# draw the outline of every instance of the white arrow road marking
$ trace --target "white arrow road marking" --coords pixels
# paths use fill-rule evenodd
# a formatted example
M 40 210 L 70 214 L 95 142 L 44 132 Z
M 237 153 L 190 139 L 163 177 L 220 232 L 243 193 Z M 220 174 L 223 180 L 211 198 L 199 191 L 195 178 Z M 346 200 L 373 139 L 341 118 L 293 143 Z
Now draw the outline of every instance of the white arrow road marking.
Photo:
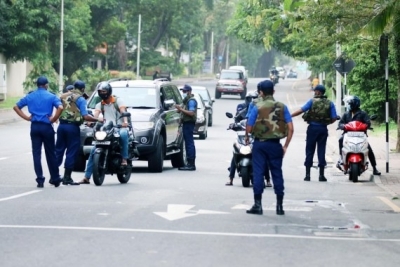
M 0 160 L 4 160 L 9 158 L 7 157 L 4 157 L 0 158 Z
M 180 219 L 197 215 L 198 214 L 186 214 L 186 210 L 187 211 L 194 207 L 194 205 L 181 205 L 169 204 L 167 208 L 167 212 L 154 212 L 155 214 L 160 216 L 166 219 L 171 221 Z
M 252 206 L 243 204 L 240 204 L 236 205 L 230 209 L 237 209 L 246 210 L 252 208 L 250 207 Z
M 9 200 L 22 197 L 25 196 L 36 193 L 41 192 L 41 190 L 32 190 L 34 191 L 30 191 L 25 193 L 20 194 L 5 198 L 0 199 L 0 202 Z
M 180 219 L 188 217 L 195 216 L 201 214 L 229 214 L 229 212 L 224 212 L 208 210 L 200 210 L 196 211 L 190 210 L 196 205 L 185 205 L 173 204 L 169 204 L 167 208 L 167 212 L 154 212 L 155 214 L 164 218 L 171 221 Z

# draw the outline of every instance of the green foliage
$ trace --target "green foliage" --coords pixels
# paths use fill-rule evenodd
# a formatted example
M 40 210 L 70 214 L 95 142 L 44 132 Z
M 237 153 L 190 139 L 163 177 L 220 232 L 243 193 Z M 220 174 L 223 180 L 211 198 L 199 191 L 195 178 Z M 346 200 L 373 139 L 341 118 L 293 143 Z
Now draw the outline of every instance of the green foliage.
M 3 101 L 0 101 L 0 110 L 3 109 L 10 109 L 14 107 L 16 103 L 20 100 L 20 97 L 7 97 L 7 99 Z

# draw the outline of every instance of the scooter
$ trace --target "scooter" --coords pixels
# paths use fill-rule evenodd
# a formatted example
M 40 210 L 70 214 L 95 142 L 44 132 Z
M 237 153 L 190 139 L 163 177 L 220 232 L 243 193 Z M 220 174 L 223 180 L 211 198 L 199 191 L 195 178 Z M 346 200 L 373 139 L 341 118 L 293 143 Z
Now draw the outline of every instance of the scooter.
M 243 120 L 237 123 L 235 118 L 235 123 L 230 124 L 227 130 L 232 130 L 237 133 L 237 137 L 233 145 L 233 156 L 235 163 L 236 168 L 239 175 L 242 179 L 242 183 L 243 187 L 249 187 L 253 180 L 252 155 L 252 145 L 253 141 L 251 137 L 248 146 L 245 141 L 245 136 L 244 132 L 246 127 L 246 120 Z M 234 118 L 231 113 L 227 112 L 226 115 L 229 118 Z
M 368 125 L 358 121 L 352 121 L 344 125 L 344 129 L 342 155 L 344 171 L 345 174 L 349 174 L 349 180 L 353 181 L 354 183 L 358 182 L 358 177 L 367 170 L 369 166 L 368 157 L 368 141 L 366 133 L 368 129 L 372 130 L 372 128 L 368 128 Z M 376 115 L 371 116 L 371 120 L 375 119 Z
M 270 77 L 270 79 L 273 83 L 274 85 L 278 83 L 279 83 L 279 78 L 276 74 L 272 74 L 271 72 Z

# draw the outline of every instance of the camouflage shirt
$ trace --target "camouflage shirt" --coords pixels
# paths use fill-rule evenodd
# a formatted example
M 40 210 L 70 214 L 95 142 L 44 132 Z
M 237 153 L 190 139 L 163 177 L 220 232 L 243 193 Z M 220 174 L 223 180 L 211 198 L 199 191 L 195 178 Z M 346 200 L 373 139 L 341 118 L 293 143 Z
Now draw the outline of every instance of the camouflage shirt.
M 78 124 L 79 125 L 83 123 L 83 118 L 79 109 L 76 103 L 79 97 L 82 97 L 82 92 L 79 90 L 74 89 L 66 93 L 61 95 L 60 98 L 63 105 L 63 110 L 61 114 L 59 119 L 65 121 Z
M 313 122 L 325 124 L 327 125 L 332 123 L 331 115 L 331 101 L 326 98 L 326 96 L 317 96 L 312 99 L 312 104 L 311 109 L 304 113 L 303 118 L 306 122 Z
M 261 140 L 274 139 L 280 139 L 286 137 L 288 132 L 287 125 L 285 121 L 284 112 L 285 105 L 283 103 L 275 101 L 272 96 L 267 96 L 266 98 L 260 99 L 256 102 L 256 106 L 258 110 L 258 116 L 256 120 L 255 124 L 253 128 L 253 133 L 254 137 Z
M 196 108 L 194 112 L 194 116 L 189 116 L 183 113 L 181 113 L 181 121 L 184 122 L 189 122 L 191 121 L 196 122 L 197 118 L 197 103 L 196 99 L 192 96 L 188 97 L 185 97 L 183 100 L 184 109 L 187 110 L 189 110 L 188 104 L 190 100 L 192 100 L 196 102 Z

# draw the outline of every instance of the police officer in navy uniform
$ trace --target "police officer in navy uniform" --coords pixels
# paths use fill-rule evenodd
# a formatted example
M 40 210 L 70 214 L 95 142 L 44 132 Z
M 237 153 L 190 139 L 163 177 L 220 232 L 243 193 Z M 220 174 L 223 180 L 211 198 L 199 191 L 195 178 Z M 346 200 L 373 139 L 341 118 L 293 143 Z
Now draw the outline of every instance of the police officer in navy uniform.
M 194 142 L 193 133 L 195 125 L 197 118 L 197 102 L 192 94 L 192 89 L 190 85 L 185 84 L 183 88 L 181 89 L 184 97 L 183 102 L 183 107 L 179 105 L 174 105 L 181 114 L 181 118 L 183 137 L 184 138 L 187 157 L 187 165 L 179 168 L 179 170 L 188 171 L 192 171 L 196 170 L 195 161 L 196 155 L 196 151 Z
M 75 161 L 78 155 L 80 146 L 80 126 L 84 120 L 91 122 L 97 122 L 97 119 L 89 115 L 86 107 L 87 103 L 83 96 L 85 87 L 85 83 L 79 80 L 74 83 L 74 89 L 70 90 L 66 93 L 60 96 L 64 108 L 59 119 L 60 124 L 57 130 L 56 155 L 58 167 L 62 164 L 64 153 L 66 151 L 66 157 L 64 165 L 65 170 L 63 180 L 63 185 L 79 185 L 79 183 L 74 182 L 71 176 L 72 171 L 74 167 Z
M 63 94 L 68 93 L 66 92 L 70 92 L 69 91 L 74 89 L 74 86 L 73 85 L 70 85 L 66 86 L 63 90 Z
M 38 88 L 34 91 L 31 92 L 17 102 L 13 109 L 23 119 L 31 122 L 31 128 L 30 132 L 32 147 L 32 152 L 36 177 L 37 187 L 42 188 L 44 187 L 45 177 L 44 178 L 41 162 L 41 155 L 42 143 L 44 146 L 45 154 L 50 176 L 49 183 L 57 187 L 60 185 L 61 181 L 55 155 L 55 133 L 52 124 L 57 121 L 63 109 L 60 99 L 54 94 L 48 91 L 48 79 L 43 76 L 38 78 L 36 83 Z M 28 110 L 31 115 L 27 116 L 21 109 L 27 105 Z M 53 109 L 56 108 L 55 114 L 53 116 Z
M 316 147 L 318 147 L 317 149 L 319 173 L 319 182 L 326 182 L 327 180 L 324 174 L 326 163 L 325 157 L 328 134 L 327 124 L 328 125 L 336 121 L 337 117 L 335 106 L 332 101 L 328 100 L 325 94 L 326 88 L 322 85 L 317 85 L 314 89 L 314 97 L 307 102 L 303 107 L 291 114 L 294 117 L 306 112 L 303 116 L 303 118 L 309 125 L 307 129 L 306 146 L 306 158 L 304 164 L 306 168 L 306 176 L 303 181 L 310 181 L 310 171 L 313 164 L 313 159 Z
M 294 130 L 291 116 L 286 105 L 273 99 L 274 89 L 274 83 L 268 79 L 259 83 L 257 87 L 259 95 L 261 99 L 255 103 L 255 107 L 251 109 L 247 122 L 245 138 L 247 143 L 249 143 L 249 134 L 253 135 L 254 139 L 252 151 L 253 155 L 253 180 L 254 204 L 250 210 L 246 213 L 259 215 L 263 214 L 262 203 L 262 195 L 264 188 L 264 176 L 267 166 L 269 166 L 274 186 L 274 190 L 277 198 L 276 215 L 284 215 L 283 205 L 284 189 L 284 183 L 282 171 L 282 161 L 293 135 Z M 280 143 L 280 139 L 287 137 L 284 146 Z

